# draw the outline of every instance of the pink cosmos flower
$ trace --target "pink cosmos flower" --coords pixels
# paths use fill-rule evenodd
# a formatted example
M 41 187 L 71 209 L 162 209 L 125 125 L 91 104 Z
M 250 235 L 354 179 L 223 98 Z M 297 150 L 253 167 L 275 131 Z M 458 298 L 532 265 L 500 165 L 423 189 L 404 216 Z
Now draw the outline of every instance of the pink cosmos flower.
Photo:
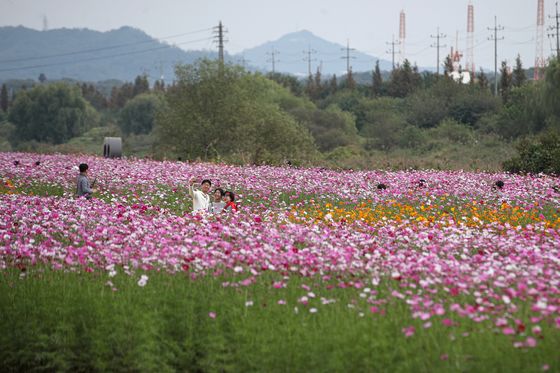
M 215 312 L 209 312 L 208 316 L 212 319 L 215 319 L 217 315 L 216 314 Z
M 402 328 L 402 332 L 407 338 L 413 336 L 415 334 L 415 330 L 414 326 L 410 326 Z
M 453 326 L 453 324 L 454 324 L 452 320 L 446 318 L 442 320 L 442 324 L 449 327 Z
M 506 327 L 502 329 L 503 334 L 506 335 L 511 335 L 515 334 L 515 330 L 513 328 L 509 327 Z

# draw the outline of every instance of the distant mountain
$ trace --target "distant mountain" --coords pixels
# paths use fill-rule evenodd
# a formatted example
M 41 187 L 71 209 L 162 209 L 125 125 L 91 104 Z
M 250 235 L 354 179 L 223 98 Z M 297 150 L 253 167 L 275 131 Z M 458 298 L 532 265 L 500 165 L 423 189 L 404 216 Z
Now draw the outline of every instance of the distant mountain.
M 85 29 L 58 29 L 46 31 L 38 31 L 20 26 L 18 27 L 0 27 L 0 81 L 11 79 L 36 79 L 43 72 L 49 80 L 67 78 L 85 81 L 95 81 L 113 79 L 132 81 L 137 75 L 145 73 L 153 80 L 159 79 L 162 74 L 167 82 L 171 82 L 174 76 L 174 65 L 179 62 L 190 63 L 201 57 L 216 58 L 216 51 L 186 51 L 175 46 L 163 43 L 149 36 L 141 30 L 129 27 L 122 27 L 116 30 L 102 32 Z
M 277 72 L 289 73 L 299 76 L 308 76 L 307 50 L 311 49 L 315 51 L 311 54 L 312 64 L 312 72 L 315 73 L 318 65 L 322 65 L 322 74 L 327 75 L 335 74 L 339 76 L 346 74 L 346 59 L 340 58 L 346 55 L 344 50 L 346 46 L 328 41 L 306 30 L 287 34 L 275 41 L 271 41 L 250 49 L 244 50 L 241 54 L 253 66 L 262 71 L 272 71 L 271 59 L 273 50 L 275 54 L 275 68 Z M 370 71 L 374 69 L 376 59 L 380 59 L 380 70 L 390 70 L 392 66 L 391 62 L 357 51 L 350 51 L 350 63 L 353 72 Z
M 32 79 L 36 81 L 41 73 L 49 80 L 65 79 L 94 82 L 108 80 L 133 81 L 137 75 L 146 74 L 152 82 L 163 75 L 166 83 L 171 83 L 174 78 L 174 66 L 178 63 L 191 63 L 200 58 L 217 59 L 217 52 L 213 50 L 186 51 L 176 46 L 164 43 L 149 36 L 141 30 L 125 26 L 115 30 L 102 32 L 86 29 L 58 29 L 46 31 L 38 31 L 21 26 L 15 27 L 0 27 L 0 81 Z M 346 60 L 342 59 L 344 55 L 343 45 L 330 42 L 315 35 L 307 30 L 288 34 L 275 41 L 264 44 L 235 55 L 226 54 L 226 60 L 235 63 L 247 62 L 247 66 L 250 70 L 271 71 L 270 54 L 274 48 L 276 55 L 276 71 L 306 78 L 307 72 L 306 51 L 310 48 L 317 52 L 312 54 L 312 73 L 321 63 L 323 75 L 336 74 L 340 77 L 346 73 Z M 377 58 L 357 51 L 352 51 L 350 63 L 355 73 L 373 70 Z M 390 70 L 391 62 L 380 59 L 381 70 Z

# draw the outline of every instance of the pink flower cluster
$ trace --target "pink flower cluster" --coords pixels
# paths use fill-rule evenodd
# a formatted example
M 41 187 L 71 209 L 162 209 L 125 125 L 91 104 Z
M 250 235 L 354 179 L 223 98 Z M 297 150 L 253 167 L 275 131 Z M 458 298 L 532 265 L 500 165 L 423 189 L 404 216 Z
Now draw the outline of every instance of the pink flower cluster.
M 139 160 L 107 160 L 99 158 L 55 155 L 43 156 L 19 153 L 0 153 L 0 175 L 24 186 L 39 182 L 63 185 L 71 192 L 77 171 L 74 167 L 81 162 L 89 163 L 91 174 L 107 183 L 108 201 L 9 194 L 0 195 L 0 268 L 44 263 L 58 269 L 114 272 L 115 265 L 145 270 L 158 269 L 172 273 L 187 272 L 192 277 L 230 273 L 232 280 L 223 286 L 252 286 L 264 272 L 278 274 L 278 280 L 269 285 L 274 289 L 289 287 L 291 276 L 315 276 L 328 283 L 323 289 L 304 288 L 298 306 L 310 306 L 309 313 L 316 313 L 319 306 L 334 303 L 327 292 L 331 287 L 352 288 L 370 315 L 382 315 L 390 302 L 403 302 L 410 308 L 411 316 L 428 329 L 435 321 L 451 327 L 462 318 L 478 323 L 487 322 L 501 334 L 526 336 L 518 347 L 534 347 L 545 321 L 560 329 L 560 231 L 538 224 L 522 227 L 508 227 L 490 224 L 474 228 L 461 224 L 412 225 L 405 221 L 371 225 L 358 221 L 347 224 L 317 222 L 313 224 L 294 223 L 287 218 L 286 207 L 274 203 L 280 192 L 314 196 L 316 200 L 380 201 L 397 197 L 423 200 L 446 194 L 465 200 L 498 198 L 526 207 L 545 204 L 551 208 L 560 207 L 560 197 L 552 188 L 557 180 L 550 177 L 525 177 L 503 174 L 423 171 L 419 172 L 367 172 L 265 167 L 248 167 Z M 164 194 L 171 188 L 182 188 L 192 176 L 209 177 L 218 183 L 252 196 L 256 201 L 236 214 L 212 216 L 190 215 L 179 216 L 149 201 L 152 194 Z M 530 305 L 530 319 L 522 321 L 515 316 L 526 303 Z M 505 181 L 504 190 L 497 192 L 490 187 L 497 178 Z M 401 329 L 405 336 L 412 337 L 417 329 L 412 325 Z M 376 190 L 376 182 L 383 182 L 390 187 L 384 191 Z M 130 191 L 138 194 L 134 202 L 123 196 Z M 147 275 L 139 280 L 140 286 L 150 286 Z M 426 180 L 425 185 L 418 185 L 418 179 Z M 277 304 L 287 304 L 283 298 Z

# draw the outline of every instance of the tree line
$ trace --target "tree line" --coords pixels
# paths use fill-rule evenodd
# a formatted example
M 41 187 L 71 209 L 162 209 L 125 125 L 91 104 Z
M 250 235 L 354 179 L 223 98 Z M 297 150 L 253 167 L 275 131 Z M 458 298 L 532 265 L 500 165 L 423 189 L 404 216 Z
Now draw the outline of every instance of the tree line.
M 10 97 L 4 84 L 0 93 L 0 137 L 7 138 L 12 149 L 24 148 L 28 142 L 62 144 L 95 128 L 113 125 L 130 144 L 142 137 L 145 154 L 155 157 L 213 160 L 241 163 L 297 163 L 366 166 L 363 160 L 404 154 L 420 158 L 452 157 L 456 153 L 476 148 L 491 153 L 493 147 L 517 149 L 518 157 L 506 162 L 505 167 L 513 171 L 541 172 L 535 165 L 546 161 L 523 163 L 520 157 L 539 144 L 539 136 L 559 131 L 560 76 L 558 60 L 551 61 L 545 73 L 545 81 L 528 81 L 519 56 L 513 69 L 503 62 L 498 83 L 499 95 L 494 97 L 488 77 L 482 70 L 467 84 L 456 83 L 451 77 L 451 61 L 447 58 L 443 75 L 420 71 L 406 60 L 383 79 L 378 63 L 369 75 L 369 83 L 351 72 L 345 76 L 322 77 L 320 70 L 302 80 L 290 75 L 252 73 L 239 66 L 204 60 L 188 65 L 177 65 L 175 81 L 170 86 L 156 80 L 151 86 L 146 76 L 139 76 L 132 82 L 113 87 L 109 94 L 102 94 L 93 84 L 79 83 L 49 82 L 45 76 L 33 87 L 20 89 Z M 549 172 L 559 172 L 550 164 L 544 168 Z

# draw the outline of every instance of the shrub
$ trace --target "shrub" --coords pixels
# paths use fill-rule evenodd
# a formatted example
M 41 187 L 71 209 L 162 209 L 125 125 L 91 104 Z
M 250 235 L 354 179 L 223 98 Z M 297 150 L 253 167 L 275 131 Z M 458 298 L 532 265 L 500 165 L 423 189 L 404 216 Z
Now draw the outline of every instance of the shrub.
M 539 136 L 536 142 L 525 140 L 521 141 L 516 148 L 519 154 L 518 156 L 504 162 L 503 166 L 504 170 L 515 173 L 530 173 L 534 174 L 541 173 L 553 174 L 560 175 L 560 136 L 558 132 L 549 132 Z

